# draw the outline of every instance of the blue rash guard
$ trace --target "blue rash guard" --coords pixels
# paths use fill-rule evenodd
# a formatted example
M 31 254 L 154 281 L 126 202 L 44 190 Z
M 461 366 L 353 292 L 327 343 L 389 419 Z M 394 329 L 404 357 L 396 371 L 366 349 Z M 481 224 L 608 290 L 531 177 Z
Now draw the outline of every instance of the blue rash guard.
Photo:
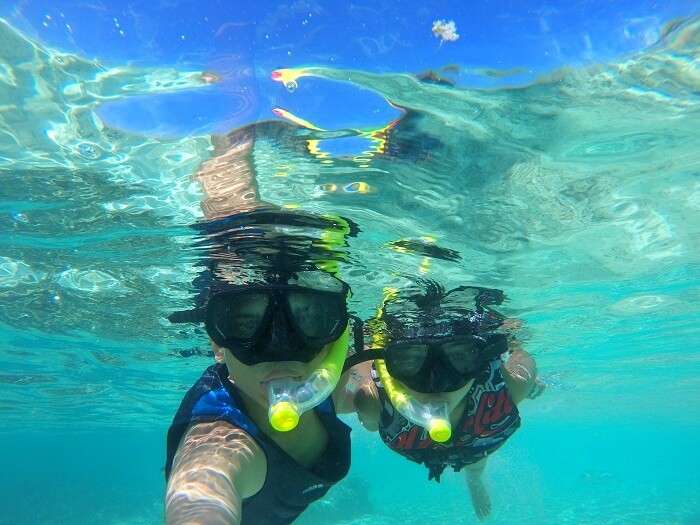
M 242 524 L 259 525 L 280 525 L 289 524 L 305 510 L 307 506 L 325 495 L 330 488 L 347 474 L 350 464 L 350 428 L 337 418 L 331 398 L 314 409 L 328 435 L 328 447 L 316 464 L 310 468 L 303 467 L 278 446 L 272 439 L 265 435 L 245 413 L 242 399 L 234 384 L 228 380 L 228 371 L 225 364 L 217 364 L 208 368 L 185 396 L 168 431 L 165 475 L 169 478 L 175 454 L 183 435 L 192 424 L 225 421 L 247 433 L 262 448 L 267 460 L 267 471 L 264 485 L 258 493 L 242 501 Z

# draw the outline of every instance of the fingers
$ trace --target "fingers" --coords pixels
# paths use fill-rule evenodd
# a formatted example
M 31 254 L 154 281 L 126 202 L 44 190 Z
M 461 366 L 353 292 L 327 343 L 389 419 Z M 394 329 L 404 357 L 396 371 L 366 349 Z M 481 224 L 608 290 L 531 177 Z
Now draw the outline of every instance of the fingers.
M 478 519 L 481 521 L 485 520 L 490 515 L 491 509 L 491 501 L 486 488 L 480 478 L 476 478 L 469 481 L 468 485 L 475 513 Z
M 488 516 L 490 515 L 491 509 L 491 505 L 490 501 L 488 501 L 482 507 L 476 508 L 475 507 L 475 511 L 477 518 L 481 521 L 485 521 Z

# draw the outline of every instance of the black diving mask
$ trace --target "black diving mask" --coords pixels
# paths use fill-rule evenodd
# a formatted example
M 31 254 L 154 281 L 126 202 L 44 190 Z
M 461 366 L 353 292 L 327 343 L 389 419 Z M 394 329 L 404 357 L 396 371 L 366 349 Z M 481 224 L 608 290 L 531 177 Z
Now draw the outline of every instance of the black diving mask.
M 338 339 L 347 327 L 349 317 L 346 302 L 350 286 L 335 278 L 337 290 L 321 290 L 295 284 L 268 284 L 233 286 L 213 294 L 203 307 L 169 316 L 172 322 L 204 322 L 208 334 L 217 345 L 229 349 L 238 360 L 247 365 L 254 365 L 262 362 L 291 361 L 309 362 L 328 344 Z
M 382 352 L 388 373 L 411 389 L 423 393 L 438 393 L 455 391 L 464 386 L 488 366 L 489 362 L 507 351 L 507 337 L 503 334 L 489 334 L 487 335 L 465 335 L 435 338 L 421 338 L 390 341 Z

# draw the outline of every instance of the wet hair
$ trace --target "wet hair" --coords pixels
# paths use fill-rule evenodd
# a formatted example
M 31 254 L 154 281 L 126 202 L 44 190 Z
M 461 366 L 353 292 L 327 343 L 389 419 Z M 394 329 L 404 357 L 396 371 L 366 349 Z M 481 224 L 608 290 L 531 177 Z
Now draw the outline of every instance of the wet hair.
M 321 216 L 297 210 L 291 211 L 268 206 L 218 219 L 195 224 L 191 227 L 198 232 L 194 248 L 200 254 L 198 265 L 202 269 L 192 282 L 195 293 L 194 303 L 197 307 L 205 303 L 209 296 L 220 288 L 277 282 L 286 282 L 303 273 L 336 274 L 335 265 L 347 260 L 347 238 L 356 236 L 359 230 L 356 224 L 347 218 L 327 215 Z
M 391 339 L 402 338 L 414 338 L 423 336 L 436 337 L 481 333 L 497 330 L 506 317 L 492 307 L 503 302 L 505 296 L 502 290 L 472 286 L 461 286 L 448 290 L 435 280 L 422 279 L 415 286 L 392 295 L 386 299 L 375 322 L 370 327 L 374 332 L 383 331 L 385 336 Z
M 290 211 L 269 206 L 191 225 L 196 234 L 192 248 L 197 255 L 196 265 L 200 270 L 192 281 L 193 309 L 174 312 L 167 318 L 172 322 L 189 322 L 197 318 L 212 296 L 235 287 L 266 284 L 292 283 L 314 289 L 343 289 L 338 275 L 337 264 L 347 260 L 347 238 L 357 235 L 359 229 L 355 223 L 343 217 L 327 215 L 321 216 L 296 210 Z

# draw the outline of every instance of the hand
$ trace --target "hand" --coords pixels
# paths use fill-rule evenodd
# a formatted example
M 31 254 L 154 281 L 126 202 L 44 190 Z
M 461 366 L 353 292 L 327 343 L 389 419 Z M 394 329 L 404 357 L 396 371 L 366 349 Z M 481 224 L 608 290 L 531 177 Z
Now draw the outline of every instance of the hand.
M 480 521 L 484 521 L 490 514 L 491 510 L 491 504 L 490 497 L 480 476 L 476 476 L 467 478 L 467 485 L 469 489 L 475 513 L 477 517 Z

